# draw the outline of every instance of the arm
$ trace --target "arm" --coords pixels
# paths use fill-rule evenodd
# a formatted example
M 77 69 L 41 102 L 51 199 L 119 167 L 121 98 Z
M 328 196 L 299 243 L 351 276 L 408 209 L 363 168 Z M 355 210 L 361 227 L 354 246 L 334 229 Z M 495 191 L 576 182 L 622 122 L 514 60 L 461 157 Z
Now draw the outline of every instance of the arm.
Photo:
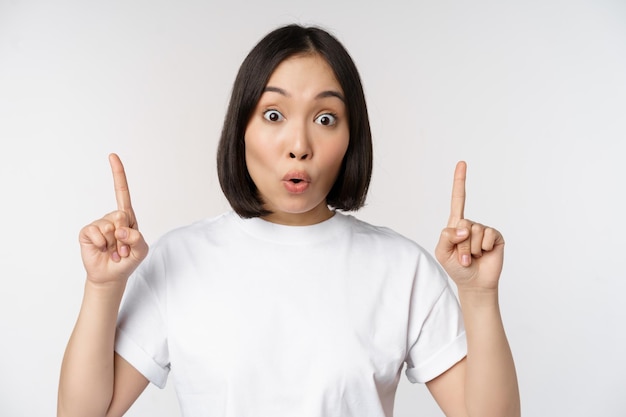
M 504 241 L 501 234 L 495 229 L 464 219 L 466 165 L 462 162 L 457 165 L 453 188 L 451 213 L 447 228 L 443 230 L 436 252 L 437 258 L 457 285 L 467 335 L 468 351 L 467 357 L 442 375 L 429 382 L 427 386 L 447 416 L 514 417 L 520 416 L 520 400 L 516 373 L 513 359 L 501 318 L 498 300 L 498 283 L 502 268 L 504 249 Z
M 495 299 L 488 295 L 484 297 L 460 296 L 467 333 L 468 345 L 468 356 L 443 374 L 426 384 L 434 398 L 447 416 L 520 416 L 520 403 L 515 366 L 501 320 L 496 294 Z
M 138 229 L 131 205 L 126 178 L 122 164 L 116 155 L 111 155 L 110 160 L 114 179 L 118 210 L 87 226 L 81 230 L 79 237 L 83 262 L 87 273 L 82 306 L 73 332 L 68 343 L 62 365 L 59 386 L 57 416 L 120 416 L 126 411 L 147 385 L 148 381 L 128 363 L 114 353 L 115 332 L 118 310 L 128 277 L 146 256 L 148 248 Z

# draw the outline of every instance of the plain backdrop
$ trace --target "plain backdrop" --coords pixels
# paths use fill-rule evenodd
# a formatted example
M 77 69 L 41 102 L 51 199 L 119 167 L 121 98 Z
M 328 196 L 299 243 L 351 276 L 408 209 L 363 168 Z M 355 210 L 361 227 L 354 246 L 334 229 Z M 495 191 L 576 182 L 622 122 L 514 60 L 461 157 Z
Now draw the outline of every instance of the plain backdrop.
M 357 214 L 361 219 L 393 228 L 432 250 L 447 219 L 454 164 L 461 158 L 469 163 L 467 217 L 500 228 L 508 243 L 501 287 L 502 313 L 518 369 L 524 416 L 625 417 L 626 320 L 624 142 L 626 135 L 626 2 L 617 0 L 433 1 L 231 1 L 0 1 L 0 416 L 54 416 L 60 362 L 81 303 L 84 277 L 77 241 L 79 228 L 116 208 L 106 154 L 117 151 L 126 165 L 135 209 L 147 241 L 152 242 L 169 229 L 228 210 L 216 177 L 215 150 L 236 70 L 252 46 L 265 34 L 279 25 L 293 22 L 320 25 L 334 33 L 350 51 L 363 77 L 375 142 L 375 170 L 367 206 Z M 423 385 L 412 385 L 403 377 L 397 396 L 395 417 L 442 416 Z M 149 387 L 128 416 L 179 416 L 174 390 Z

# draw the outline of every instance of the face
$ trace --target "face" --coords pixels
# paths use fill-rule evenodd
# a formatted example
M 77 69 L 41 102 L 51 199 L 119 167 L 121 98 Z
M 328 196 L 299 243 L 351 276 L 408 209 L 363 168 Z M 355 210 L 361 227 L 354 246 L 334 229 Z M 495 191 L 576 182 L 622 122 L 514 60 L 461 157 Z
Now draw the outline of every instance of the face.
M 343 92 L 332 70 L 324 58 L 317 55 L 300 55 L 286 59 L 273 72 L 247 126 L 245 134 L 245 154 L 248 171 L 259 191 L 265 208 L 273 212 L 264 219 L 277 223 L 293 225 L 310 225 L 329 219 L 333 215 L 326 203 L 326 198 L 336 179 L 349 143 L 349 124 Z

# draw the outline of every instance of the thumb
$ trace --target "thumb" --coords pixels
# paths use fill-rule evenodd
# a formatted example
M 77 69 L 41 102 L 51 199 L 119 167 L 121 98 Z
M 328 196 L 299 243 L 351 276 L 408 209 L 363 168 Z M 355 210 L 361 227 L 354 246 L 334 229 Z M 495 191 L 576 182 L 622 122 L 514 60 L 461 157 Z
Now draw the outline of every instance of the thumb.
M 466 249 L 469 253 L 470 241 L 469 237 L 470 235 L 469 230 L 465 228 L 448 227 L 442 230 L 439 241 L 436 248 L 436 255 L 439 261 L 442 262 L 449 259 L 456 249 L 460 250 Z M 464 248 L 465 245 L 468 248 Z
M 136 259 L 140 261 L 144 259 L 148 252 L 148 246 L 142 234 L 137 230 L 130 227 L 118 227 L 115 232 L 115 236 L 118 241 L 118 252 L 124 257 L 132 254 Z

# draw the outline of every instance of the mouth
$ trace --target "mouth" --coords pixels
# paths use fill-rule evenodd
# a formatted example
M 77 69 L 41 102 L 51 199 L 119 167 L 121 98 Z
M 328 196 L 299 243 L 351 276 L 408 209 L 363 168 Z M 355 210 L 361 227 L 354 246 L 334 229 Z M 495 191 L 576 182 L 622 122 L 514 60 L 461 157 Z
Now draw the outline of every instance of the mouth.
M 289 171 L 282 179 L 283 183 L 286 189 L 289 193 L 296 194 L 302 194 L 308 189 L 311 182 L 311 178 L 306 172 L 302 171 Z
M 283 181 L 290 182 L 294 184 L 298 184 L 303 182 L 308 183 L 312 182 L 310 177 L 306 172 L 302 171 L 290 171 L 283 177 Z

